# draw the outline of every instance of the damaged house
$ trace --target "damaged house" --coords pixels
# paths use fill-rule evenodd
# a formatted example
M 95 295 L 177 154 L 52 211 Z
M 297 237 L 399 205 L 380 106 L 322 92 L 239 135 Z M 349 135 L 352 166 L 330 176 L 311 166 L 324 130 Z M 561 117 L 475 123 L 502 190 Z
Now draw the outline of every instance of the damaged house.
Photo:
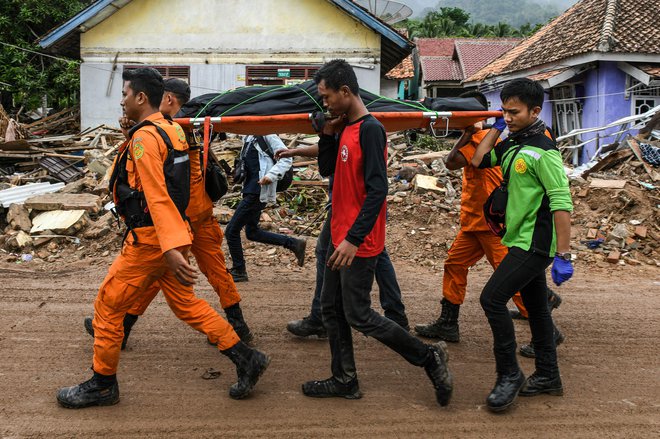
M 164 76 L 180 78 L 190 83 L 192 96 L 248 85 L 294 84 L 312 78 L 315 71 L 325 62 L 335 58 L 344 58 L 354 66 L 362 88 L 377 93 L 386 92 L 396 98 L 397 89 L 385 78 L 386 73 L 412 53 L 413 43 L 384 22 L 349 0 L 262 0 L 255 2 L 224 0 L 98 0 L 41 39 L 40 45 L 51 52 L 81 60 L 81 128 L 105 124 L 115 125 L 119 116 L 123 70 L 140 66 L 155 66 Z
M 508 52 L 466 79 L 462 84 L 467 87 L 477 87 L 486 94 L 495 109 L 500 105 L 499 93 L 504 83 L 517 77 L 526 77 L 540 81 L 547 93 L 541 118 L 552 126 L 558 136 L 579 128 L 601 127 L 627 116 L 643 114 L 660 104 L 660 29 L 657 16 L 658 0 L 582 0 Z M 587 143 L 581 148 L 580 161 L 588 161 L 595 153 L 598 143 L 613 143 L 617 126 L 608 131 L 584 133 L 576 140 Z

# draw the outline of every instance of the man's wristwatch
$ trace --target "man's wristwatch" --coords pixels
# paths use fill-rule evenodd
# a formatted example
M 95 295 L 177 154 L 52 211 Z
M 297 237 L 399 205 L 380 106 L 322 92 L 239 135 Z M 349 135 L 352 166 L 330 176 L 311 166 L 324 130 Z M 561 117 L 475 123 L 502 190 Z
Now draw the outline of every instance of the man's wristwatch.
M 561 252 L 556 252 L 555 256 L 567 261 L 572 261 L 572 254 L 569 252 L 559 253 Z

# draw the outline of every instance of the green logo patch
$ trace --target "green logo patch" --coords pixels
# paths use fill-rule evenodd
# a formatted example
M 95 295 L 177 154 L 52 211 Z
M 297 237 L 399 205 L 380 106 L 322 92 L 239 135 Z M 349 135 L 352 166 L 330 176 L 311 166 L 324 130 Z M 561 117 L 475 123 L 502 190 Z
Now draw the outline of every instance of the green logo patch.
M 143 156 L 144 152 L 144 147 L 142 143 L 137 138 L 135 144 L 134 142 L 133 151 L 133 155 L 136 160 L 138 160 Z
M 181 127 L 179 125 L 175 125 L 175 130 L 177 134 L 178 138 L 181 143 L 184 143 L 186 140 L 185 134 Z

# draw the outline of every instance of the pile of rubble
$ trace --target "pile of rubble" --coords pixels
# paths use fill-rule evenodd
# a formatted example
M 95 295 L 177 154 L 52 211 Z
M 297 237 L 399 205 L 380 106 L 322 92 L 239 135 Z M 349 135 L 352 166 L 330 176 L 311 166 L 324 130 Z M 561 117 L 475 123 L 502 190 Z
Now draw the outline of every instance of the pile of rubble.
M 620 145 L 596 161 L 595 165 L 578 175 L 573 175 L 571 186 L 575 208 L 573 219 L 573 244 L 578 253 L 578 258 L 588 263 L 592 262 L 602 266 L 609 264 L 632 265 L 647 264 L 660 266 L 660 168 L 652 166 L 641 151 L 640 144 L 660 149 L 660 142 L 656 140 L 640 139 L 628 136 Z
M 118 129 L 102 126 L 79 133 L 53 134 L 54 118 L 39 125 L 13 124 L 14 139 L 0 144 L 0 261 L 56 261 L 69 258 L 81 259 L 90 258 L 91 263 L 100 263 L 100 257 L 116 252 L 121 244 L 123 229 L 111 213 L 103 208 L 110 200 L 107 189 L 108 169 L 123 137 Z M 578 263 L 597 264 L 643 264 L 660 265 L 660 222 L 659 169 L 644 159 L 639 140 L 629 137 L 585 168 L 569 170 L 575 209 L 573 217 L 572 244 Z M 438 272 L 459 227 L 462 171 L 448 171 L 443 162 L 454 140 L 447 139 L 438 151 L 429 151 L 427 142 L 414 143 L 403 133 L 389 133 L 388 173 L 390 186 L 388 197 L 388 246 L 393 258 L 408 260 Z M 328 197 L 328 180 L 319 175 L 316 159 L 296 158 L 294 162 L 294 181 L 288 191 L 278 194 L 278 205 L 264 210 L 260 226 L 280 233 L 317 236 L 323 220 Z M 230 135 L 228 139 L 212 141 L 211 150 L 217 159 L 231 167 L 242 146 L 242 138 Z M 229 221 L 241 197 L 239 186 L 234 186 L 215 208 L 215 216 L 223 225 Z M 263 248 L 245 241 L 246 255 L 258 265 L 275 264 L 284 250 L 270 247 L 263 258 Z M 316 144 L 318 136 L 281 135 L 288 148 Z M 11 123 L 3 120 L 0 112 L 0 134 L 8 132 Z M 44 137 L 35 136 L 35 127 L 43 129 L 53 123 Z M 657 141 L 643 140 L 652 147 L 659 146 Z M 69 118 L 71 113 L 63 112 L 58 117 Z

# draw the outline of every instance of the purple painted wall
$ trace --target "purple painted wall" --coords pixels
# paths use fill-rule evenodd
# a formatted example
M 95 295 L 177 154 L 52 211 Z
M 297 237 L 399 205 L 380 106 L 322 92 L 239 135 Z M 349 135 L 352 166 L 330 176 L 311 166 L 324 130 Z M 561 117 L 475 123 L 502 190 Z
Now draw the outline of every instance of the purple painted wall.
M 589 128 L 602 126 L 624 117 L 631 116 L 631 105 L 630 100 L 626 100 L 624 93 L 626 85 L 626 74 L 617 67 L 615 62 L 599 62 L 598 68 L 590 70 L 584 74 L 584 82 L 585 98 L 583 99 L 582 128 Z M 585 145 L 582 152 L 581 162 L 588 161 L 594 154 L 596 150 L 596 142 L 594 141 Z M 617 126 L 606 131 L 599 132 L 601 145 L 613 142 L 616 136 L 607 136 L 608 133 L 613 133 L 619 130 Z M 587 133 L 581 136 L 583 141 L 595 138 L 597 133 Z
M 577 96 L 582 102 L 581 128 L 593 128 L 603 126 L 614 121 L 632 115 L 631 101 L 625 99 L 626 73 L 618 69 L 615 62 L 599 62 L 596 68 L 589 70 L 580 76 L 572 79 L 568 82 L 575 84 Z M 550 126 L 553 121 L 553 106 L 547 94 L 540 118 Z M 594 154 L 597 148 L 596 140 L 584 145 L 580 159 L 581 163 L 588 161 Z M 619 131 L 619 127 L 615 127 L 598 133 L 600 145 L 612 143 L 617 135 L 607 135 Z M 490 103 L 490 108 L 495 109 L 500 108 L 501 104 L 499 95 L 500 90 L 485 93 Z M 586 133 L 581 136 L 581 142 L 596 138 L 597 133 Z

